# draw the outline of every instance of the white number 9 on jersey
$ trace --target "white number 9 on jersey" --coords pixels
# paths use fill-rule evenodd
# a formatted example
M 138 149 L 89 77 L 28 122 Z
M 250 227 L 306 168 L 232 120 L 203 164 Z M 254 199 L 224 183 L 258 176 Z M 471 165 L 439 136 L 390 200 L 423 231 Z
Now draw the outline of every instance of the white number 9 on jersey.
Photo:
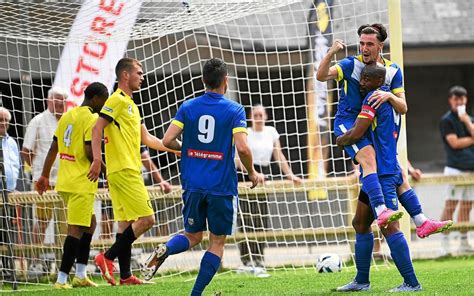
M 215 118 L 209 115 L 204 115 L 199 118 L 198 128 L 200 133 L 198 136 L 199 141 L 203 143 L 209 143 L 213 141 L 214 136 L 215 124 Z

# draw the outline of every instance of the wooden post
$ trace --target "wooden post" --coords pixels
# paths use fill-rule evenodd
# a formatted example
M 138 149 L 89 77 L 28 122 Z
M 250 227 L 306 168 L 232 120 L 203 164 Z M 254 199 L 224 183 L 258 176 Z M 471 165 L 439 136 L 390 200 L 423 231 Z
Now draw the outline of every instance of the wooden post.
M 401 7 L 400 0 L 388 0 L 389 29 L 390 47 L 390 60 L 398 65 L 403 73 L 403 59 L 402 38 Z M 406 120 L 405 115 L 402 115 L 402 124 L 398 142 L 398 159 L 400 164 L 404 170 L 407 170 L 407 150 L 406 127 Z M 401 230 L 405 235 L 407 241 L 409 244 L 411 240 L 410 229 L 410 218 L 407 212 L 403 209 L 405 213 L 404 217 L 400 221 L 400 226 Z

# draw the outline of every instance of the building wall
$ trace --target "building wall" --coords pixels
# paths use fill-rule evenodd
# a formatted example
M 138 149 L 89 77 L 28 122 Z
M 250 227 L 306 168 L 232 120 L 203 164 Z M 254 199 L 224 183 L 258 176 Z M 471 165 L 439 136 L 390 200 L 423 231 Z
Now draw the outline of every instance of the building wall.
M 448 111 L 447 98 L 447 94 L 450 87 L 454 85 L 462 85 L 467 89 L 471 100 L 468 104 L 467 110 L 469 114 L 474 115 L 474 105 L 472 101 L 474 98 L 474 64 L 465 64 L 461 65 L 405 66 L 405 85 L 408 104 L 407 125 L 408 157 L 411 161 L 422 169 L 428 171 L 441 171 L 445 163 L 445 155 L 439 129 L 439 122 L 444 113 Z

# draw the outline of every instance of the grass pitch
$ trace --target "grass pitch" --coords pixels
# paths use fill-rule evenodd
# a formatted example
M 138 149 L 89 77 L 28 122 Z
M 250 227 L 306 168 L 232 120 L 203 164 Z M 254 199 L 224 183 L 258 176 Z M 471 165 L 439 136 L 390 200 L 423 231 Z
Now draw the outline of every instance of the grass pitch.
M 336 287 L 347 283 L 355 276 L 354 267 L 339 273 L 329 274 L 318 274 L 313 270 L 279 271 L 271 272 L 271 278 L 257 278 L 252 276 L 237 274 L 229 272 L 217 275 L 206 289 L 204 295 L 214 295 L 217 291 L 223 295 L 318 295 L 341 294 L 331 291 Z M 415 295 L 474 295 L 474 255 L 466 257 L 448 258 L 433 260 L 422 260 L 414 262 L 415 270 L 424 290 Z M 67 290 L 55 290 L 46 286 L 36 287 L 34 292 L 31 287 L 20 286 L 19 289 L 28 289 L 14 295 L 85 295 L 170 295 L 174 296 L 183 295 L 189 295 L 194 282 L 195 274 L 164 279 L 156 278 L 154 284 L 139 286 L 111 287 L 102 282 L 100 288 L 87 288 Z M 368 292 L 363 292 L 364 295 L 383 295 L 385 291 L 402 283 L 402 279 L 393 264 L 388 267 L 382 267 L 377 270 L 372 267 L 371 280 L 372 289 Z

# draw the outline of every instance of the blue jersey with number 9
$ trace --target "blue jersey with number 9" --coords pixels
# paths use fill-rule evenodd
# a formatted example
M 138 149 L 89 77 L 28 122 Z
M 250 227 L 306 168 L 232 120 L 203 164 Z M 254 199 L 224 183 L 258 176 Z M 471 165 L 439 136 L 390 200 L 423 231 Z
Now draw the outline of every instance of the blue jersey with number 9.
M 246 118 L 243 106 L 226 98 L 221 94 L 206 91 L 204 95 L 184 102 L 180 107 L 172 123 L 183 129 L 183 136 L 181 162 L 181 179 L 183 189 L 190 192 L 198 192 L 216 195 L 237 196 L 237 174 L 234 162 L 235 153 L 233 135 L 240 132 L 247 132 Z

